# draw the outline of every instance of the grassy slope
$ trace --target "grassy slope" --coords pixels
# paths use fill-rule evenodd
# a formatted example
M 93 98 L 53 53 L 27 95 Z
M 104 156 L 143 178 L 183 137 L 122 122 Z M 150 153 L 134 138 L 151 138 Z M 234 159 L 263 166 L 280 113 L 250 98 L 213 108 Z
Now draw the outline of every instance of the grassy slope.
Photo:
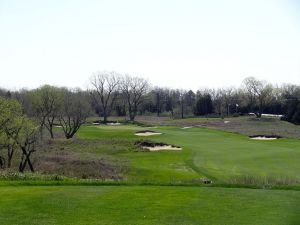
M 112 157 L 128 163 L 128 170 L 125 176 L 130 182 L 147 183 L 179 183 L 201 178 L 198 173 L 189 167 L 185 162 L 190 158 L 191 154 L 189 150 L 177 152 L 170 151 L 160 152 L 141 152 L 132 150 L 126 151 L 121 151 L 113 155 L 109 153 L 107 148 L 112 146 L 99 146 L 97 153 L 103 156 Z M 107 139 L 107 138 L 132 140 L 133 142 L 142 138 L 133 135 L 136 131 L 146 129 L 134 126 L 103 126 L 95 127 L 87 126 L 82 128 L 79 134 L 79 138 L 90 139 Z M 153 137 L 150 139 L 157 139 L 157 137 Z M 84 149 L 84 151 L 88 151 L 88 149 Z
M 184 130 L 165 128 L 167 129 L 161 131 L 167 134 L 159 139 L 183 146 L 186 149 L 192 151 L 194 164 L 200 171 L 206 175 L 221 181 L 227 181 L 237 176 L 247 175 L 254 176 L 286 177 L 300 180 L 300 166 L 299 162 L 300 154 L 300 141 L 291 139 L 283 139 L 272 141 L 264 141 L 252 140 L 245 136 L 236 134 L 202 128 L 195 128 Z
M 76 225 L 111 224 L 168 224 L 172 225 L 181 224 L 207 224 L 211 225 L 244 224 L 278 225 L 289 224 L 298 224 L 300 217 L 298 211 L 300 204 L 300 191 L 275 191 L 243 189 L 184 187 L 153 187 L 149 186 L 115 187 L 37 187 L 1 187 L 2 196 L 0 200 L 0 213 L 1 223 L 6 225 L 15 224 L 46 225 L 61 225 L 72 224 Z

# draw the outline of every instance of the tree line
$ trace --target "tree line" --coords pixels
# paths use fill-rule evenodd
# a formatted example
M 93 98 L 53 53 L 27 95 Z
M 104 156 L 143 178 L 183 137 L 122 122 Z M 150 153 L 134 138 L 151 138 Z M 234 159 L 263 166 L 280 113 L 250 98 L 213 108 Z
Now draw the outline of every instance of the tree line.
M 31 90 L 8 91 L 3 89 L 0 90 L 0 96 L 8 98 L 15 99 L 20 102 L 26 115 L 37 120 L 40 126 L 48 130 L 53 137 L 53 124 L 63 125 L 66 137 L 72 137 L 72 133 L 76 132 L 77 126 L 83 122 L 86 117 L 95 114 L 103 118 L 104 123 L 108 121 L 109 116 L 125 116 L 129 121 L 134 121 L 137 115 L 146 115 L 169 116 L 173 118 L 182 118 L 192 116 L 205 116 L 218 117 L 235 116 L 245 114 L 252 113 L 259 117 L 264 113 L 286 115 L 286 119 L 295 123 L 299 123 L 298 116 L 300 96 L 300 85 L 286 84 L 275 86 L 265 81 L 259 80 L 253 77 L 247 77 L 239 87 L 232 87 L 212 89 L 200 89 L 195 92 L 191 90 L 175 89 L 151 86 L 149 82 L 142 78 L 127 75 L 123 75 L 113 71 L 95 72 L 89 79 L 89 86 L 86 90 L 76 89 L 71 89 L 47 85 Z M 69 120 L 78 125 L 74 128 L 67 123 Z M 82 115 L 77 118 L 73 115 Z
M 0 132 L 0 149 L 6 149 L 6 156 L 0 155 L 0 167 L 10 167 L 15 151 L 20 151 L 19 171 L 23 172 L 26 167 L 34 171 L 30 158 L 31 154 L 36 150 L 36 144 L 43 138 L 46 131 L 50 138 L 54 138 L 54 127 L 60 126 L 66 139 L 71 139 L 89 116 L 96 116 L 103 117 L 103 123 L 109 122 L 109 116 L 122 116 L 133 122 L 137 115 L 145 115 L 168 116 L 172 118 L 182 118 L 190 116 L 225 117 L 252 113 L 259 118 L 263 113 L 278 114 L 284 115 L 283 119 L 300 125 L 300 85 L 286 84 L 275 86 L 267 82 L 251 77 L 246 78 L 238 88 L 233 87 L 214 89 L 202 89 L 197 91 L 156 87 L 152 87 L 148 81 L 142 78 L 128 75 L 123 75 L 113 71 L 95 72 L 89 79 L 89 87 L 85 90 L 46 85 L 30 90 L 23 89 L 18 91 L 12 91 L 0 89 Z

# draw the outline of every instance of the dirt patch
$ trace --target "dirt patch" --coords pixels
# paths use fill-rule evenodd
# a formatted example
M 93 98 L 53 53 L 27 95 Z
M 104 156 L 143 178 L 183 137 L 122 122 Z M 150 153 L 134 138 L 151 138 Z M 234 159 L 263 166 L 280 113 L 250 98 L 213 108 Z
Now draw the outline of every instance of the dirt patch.
M 272 135 L 256 135 L 254 136 L 249 136 L 250 139 L 257 140 L 276 140 L 282 137 L 278 136 Z
M 137 136 L 150 136 L 157 135 L 161 135 L 162 133 L 154 131 L 149 130 L 146 130 L 142 131 L 138 131 L 134 134 Z
M 168 144 L 161 142 L 158 143 L 149 141 L 137 141 L 135 144 L 139 146 L 143 149 L 151 151 L 161 151 L 165 150 L 178 151 L 182 150 L 182 148 L 174 145 Z

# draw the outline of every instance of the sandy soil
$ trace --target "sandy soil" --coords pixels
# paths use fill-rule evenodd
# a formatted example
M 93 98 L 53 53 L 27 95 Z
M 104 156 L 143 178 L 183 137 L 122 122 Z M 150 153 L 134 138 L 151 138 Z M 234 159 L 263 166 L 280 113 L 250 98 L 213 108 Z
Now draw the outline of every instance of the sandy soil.
M 259 137 L 253 137 L 249 139 L 258 140 L 276 140 L 279 138 L 273 137 L 266 137 L 263 136 Z
M 141 133 L 135 133 L 136 136 L 151 136 L 156 135 L 160 135 L 163 133 L 155 132 L 145 132 Z
M 174 150 L 172 151 L 176 150 L 175 151 L 181 150 L 183 149 L 178 147 L 174 147 L 171 145 L 164 145 L 162 146 L 148 147 L 144 147 L 142 148 L 147 149 L 151 151 L 157 151 L 170 150 Z
M 107 125 L 112 126 L 117 126 L 122 124 L 120 123 L 107 123 Z

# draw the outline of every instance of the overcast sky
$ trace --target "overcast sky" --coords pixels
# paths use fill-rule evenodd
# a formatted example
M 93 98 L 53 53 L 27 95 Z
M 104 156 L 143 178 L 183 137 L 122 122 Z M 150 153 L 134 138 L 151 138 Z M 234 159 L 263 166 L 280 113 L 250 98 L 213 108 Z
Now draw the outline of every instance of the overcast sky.
M 240 84 L 245 77 L 252 76 L 275 83 L 293 83 L 300 84 L 300 1 L 296 0 L 128 0 L 47 0 L 0 0 L 0 86 L 8 88 L 18 88 L 22 87 L 33 88 L 45 83 L 57 85 L 84 88 L 93 72 L 99 70 L 113 70 L 146 78 L 155 85 L 178 88 L 220 87 Z

